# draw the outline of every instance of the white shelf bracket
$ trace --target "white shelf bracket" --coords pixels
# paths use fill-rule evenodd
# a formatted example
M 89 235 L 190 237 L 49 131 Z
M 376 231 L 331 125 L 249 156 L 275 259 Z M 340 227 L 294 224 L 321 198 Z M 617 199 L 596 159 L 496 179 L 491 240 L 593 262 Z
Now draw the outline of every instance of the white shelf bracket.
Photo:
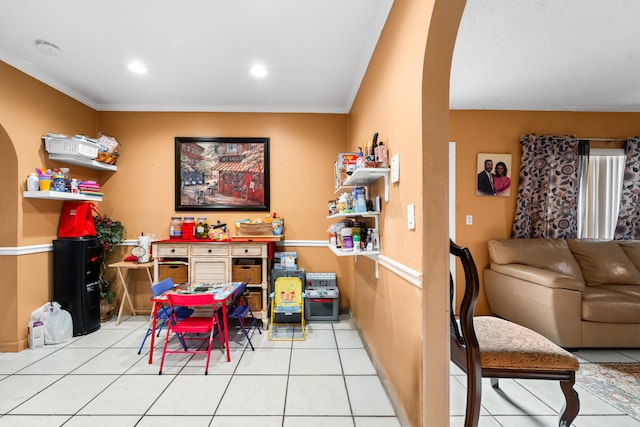
M 385 190 L 385 192 L 384 196 L 385 202 L 388 202 L 389 198 L 389 187 L 388 182 L 389 178 L 388 174 L 383 174 Z
M 378 255 L 374 256 L 364 255 L 366 256 L 370 259 L 374 261 L 375 265 L 375 275 L 376 279 L 379 279 L 379 264 Z M 358 256 L 356 254 L 355 259 L 356 264 Z

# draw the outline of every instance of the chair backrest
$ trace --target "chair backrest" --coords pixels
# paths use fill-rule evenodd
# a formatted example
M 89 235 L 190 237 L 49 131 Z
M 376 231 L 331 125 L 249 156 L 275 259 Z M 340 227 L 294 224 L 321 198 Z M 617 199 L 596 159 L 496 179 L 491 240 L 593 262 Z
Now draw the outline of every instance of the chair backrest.
M 275 305 L 286 306 L 302 306 L 302 282 L 300 278 L 296 277 L 280 277 L 276 279 L 274 286 L 274 297 Z
M 232 304 L 238 301 L 238 299 L 242 297 L 246 291 L 246 289 L 250 279 L 248 277 L 234 292 L 234 294 L 232 300 Z
M 215 303 L 214 295 L 211 293 L 183 294 L 173 293 L 169 293 L 167 296 L 169 303 L 172 307 L 175 306 L 206 306 L 211 305 L 212 307 Z
M 450 240 L 450 254 L 458 258 L 464 270 L 464 291 L 459 314 L 459 324 L 455 317 L 454 282 L 450 273 L 450 301 L 451 305 L 450 318 L 451 359 L 461 368 L 468 372 L 480 368 L 480 353 L 478 340 L 474 328 L 474 314 L 479 292 L 479 279 L 475 263 L 468 248 L 459 246 Z
M 154 296 L 158 296 L 169 290 L 174 288 L 175 287 L 174 283 L 171 278 L 167 278 L 165 279 L 152 285 L 151 284 L 151 289 Z

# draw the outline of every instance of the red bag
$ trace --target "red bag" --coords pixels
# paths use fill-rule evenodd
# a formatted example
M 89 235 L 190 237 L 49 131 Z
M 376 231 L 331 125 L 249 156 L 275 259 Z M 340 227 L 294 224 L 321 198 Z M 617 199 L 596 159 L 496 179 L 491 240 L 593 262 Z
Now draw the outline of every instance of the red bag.
M 63 206 L 58 233 L 59 238 L 69 237 L 74 238 L 89 236 L 96 236 L 96 230 L 93 215 L 93 211 L 99 216 L 96 206 L 90 202 L 74 202 L 66 201 Z

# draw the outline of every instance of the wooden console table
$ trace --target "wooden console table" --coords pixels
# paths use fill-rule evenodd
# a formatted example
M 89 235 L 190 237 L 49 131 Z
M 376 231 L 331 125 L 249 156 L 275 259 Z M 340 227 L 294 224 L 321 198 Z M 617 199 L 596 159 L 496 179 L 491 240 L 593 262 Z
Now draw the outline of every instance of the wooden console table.
M 181 281 L 211 283 L 222 283 L 232 281 L 243 281 L 235 276 L 233 271 L 237 272 L 240 266 L 249 266 L 260 269 L 258 276 L 253 277 L 248 285 L 247 290 L 259 293 L 260 305 L 260 310 L 253 310 L 254 316 L 262 321 L 264 328 L 268 329 L 269 315 L 268 309 L 269 261 L 272 256 L 274 238 L 261 239 L 257 236 L 238 240 L 219 241 L 203 240 L 182 240 L 178 239 L 158 241 L 152 243 L 154 278 L 156 282 L 170 276 L 166 273 L 171 269 Z

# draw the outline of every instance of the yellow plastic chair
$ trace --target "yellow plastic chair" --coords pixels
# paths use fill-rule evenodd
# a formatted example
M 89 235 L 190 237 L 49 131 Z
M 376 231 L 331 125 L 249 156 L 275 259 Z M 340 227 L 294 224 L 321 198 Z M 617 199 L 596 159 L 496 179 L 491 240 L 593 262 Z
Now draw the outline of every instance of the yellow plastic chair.
M 274 341 L 299 341 L 306 340 L 306 335 L 304 313 L 304 294 L 302 290 L 302 282 L 300 278 L 296 277 L 278 277 L 274 284 L 274 292 L 270 294 L 271 305 L 270 324 L 268 339 Z M 300 326 L 302 333 L 302 338 L 295 338 L 295 333 L 289 338 L 274 337 L 272 333 L 276 327 L 282 326 Z M 285 322 L 275 321 L 283 318 L 286 320 Z M 298 316 L 300 320 L 297 322 Z

